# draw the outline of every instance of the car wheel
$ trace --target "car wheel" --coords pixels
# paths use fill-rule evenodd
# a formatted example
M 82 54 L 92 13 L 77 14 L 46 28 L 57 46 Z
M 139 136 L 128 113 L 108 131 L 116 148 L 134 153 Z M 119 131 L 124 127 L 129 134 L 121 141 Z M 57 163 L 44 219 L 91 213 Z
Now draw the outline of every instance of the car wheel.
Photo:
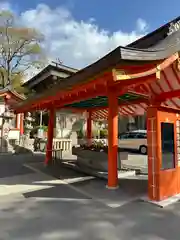
M 147 154 L 147 146 L 140 146 L 140 150 L 139 148 L 141 154 Z

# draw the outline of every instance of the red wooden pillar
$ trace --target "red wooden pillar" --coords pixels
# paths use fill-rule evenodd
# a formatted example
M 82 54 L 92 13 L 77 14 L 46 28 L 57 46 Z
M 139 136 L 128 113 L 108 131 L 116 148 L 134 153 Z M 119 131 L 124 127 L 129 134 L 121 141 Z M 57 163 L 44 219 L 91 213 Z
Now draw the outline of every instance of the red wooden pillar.
M 23 135 L 24 133 L 24 115 L 22 112 L 20 115 L 20 135 Z
M 53 141 L 54 125 L 54 121 L 55 111 L 54 109 L 50 109 L 49 114 L 48 130 L 47 142 L 46 155 L 45 164 L 47 165 L 51 162 L 52 158 L 52 153 Z
M 16 127 L 15 125 L 16 129 L 19 129 L 20 131 L 20 126 L 21 118 L 21 114 L 16 114 Z
M 118 174 L 117 163 L 118 143 L 118 98 L 116 94 L 115 94 L 113 90 L 110 90 L 108 93 L 108 106 L 109 104 L 108 113 L 108 183 L 107 187 L 111 189 L 116 189 L 118 186 Z
M 88 146 L 91 146 L 92 142 L 92 111 L 88 111 L 87 126 L 87 142 Z
M 16 114 L 16 126 L 14 126 L 18 129 L 20 129 L 20 125 L 19 114 Z

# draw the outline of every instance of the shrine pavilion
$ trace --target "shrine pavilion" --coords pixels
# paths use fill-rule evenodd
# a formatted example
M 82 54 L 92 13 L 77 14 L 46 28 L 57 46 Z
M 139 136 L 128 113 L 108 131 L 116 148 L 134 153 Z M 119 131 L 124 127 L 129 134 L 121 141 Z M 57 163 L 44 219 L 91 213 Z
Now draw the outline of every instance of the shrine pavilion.
M 108 123 L 108 188 L 113 189 L 118 187 L 117 163 L 118 141 L 118 114 L 125 115 L 138 115 L 147 112 L 148 163 L 148 193 L 149 199 L 159 201 L 180 193 L 180 86 L 180 17 L 170 22 L 151 33 L 125 47 L 120 46 L 96 62 L 90 65 L 61 81 L 51 89 L 20 103 L 14 107 L 16 113 L 23 113 L 27 111 L 33 111 L 47 109 L 49 112 L 48 139 L 45 163 L 50 163 L 52 159 L 52 147 L 54 116 L 56 109 L 71 109 L 75 111 L 87 113 L 87 136 L 90 142 L 92 131 L 92 119 L 107 119 Z

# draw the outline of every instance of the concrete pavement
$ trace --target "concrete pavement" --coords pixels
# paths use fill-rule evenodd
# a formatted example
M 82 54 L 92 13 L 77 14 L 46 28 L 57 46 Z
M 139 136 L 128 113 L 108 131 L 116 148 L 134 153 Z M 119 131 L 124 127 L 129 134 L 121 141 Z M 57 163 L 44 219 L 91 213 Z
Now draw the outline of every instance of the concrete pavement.
M 29 240 L 33 239 L 40 240 L 57 240 L 61 239 L 66 240 L 86 239 L 97 240 L 103 239 L 120 240 L 170 240 L 179 240 L 180 230 L 179 226 L 180 216 L 180 203 L 175 204 L 165 209 L 161 209 L 149 204 L 134 200 L 115 207 L 108 205 L 106 201 L 109 196 L 104 193 L 105 200 L 98 201 L 98 185 L 102 184 L 95 179 L 90 177 L 77 175 L 68 172 L 64 173 L 61 172 L 60 176 L 54 176 L 37 171 L 35 172 L 31 169 L 26 169 L 24 175 L 19 169 L 23 170 L 22 165 L 36 163 L 39 158 L 35 157 L 27 157 L 17 156 L 0 159 L 0 169 L 2 164 L 6 170 L 10 168 L 10 173 L 4 177 L 0 177 L 0 240 Z M 116 195 L 116 193 L 109 191 L 110 195 Z M 10 163 L 11 167 L 8 167 Z

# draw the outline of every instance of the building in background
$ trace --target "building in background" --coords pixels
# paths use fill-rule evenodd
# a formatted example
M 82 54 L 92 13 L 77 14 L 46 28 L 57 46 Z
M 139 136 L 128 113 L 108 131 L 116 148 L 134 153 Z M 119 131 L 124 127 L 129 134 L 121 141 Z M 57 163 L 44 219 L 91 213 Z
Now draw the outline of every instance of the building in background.
M 41 71 L 33 77 L 28 81 L 23 84 L 23 88 L 24 87 L 29 90 L 29 95 L 33 95 L 37 96 L 41 94 L 44 91 L 51 88 L 55 85 L 60 81 L 65 81 L 65 79 L 78 71 L 77 69 L 72 68 L 56 63 L 52 63 L 47 66 Z M 71 134 L 73 127 L 74 125 L 76 131 L 82 121 L 79 120 L 81 120 L 81 116 L 69 110 L 65 110 L 61 109 L 56 111 L 55 124 L 55 136 L 60 138 L 69 137 L 69 134 Z M 43 116 L 41 121 L 40 119 L 41 114 L 42 113 L 38 112 L 36 114 L 36 118 L 39 123 L 36 122 L 37 126 L 40 123 L 47 126 L 48 124 L 48 113 L 44 111 Z M 74 123 L 78 120 L 80 121 L 79 125 Z

